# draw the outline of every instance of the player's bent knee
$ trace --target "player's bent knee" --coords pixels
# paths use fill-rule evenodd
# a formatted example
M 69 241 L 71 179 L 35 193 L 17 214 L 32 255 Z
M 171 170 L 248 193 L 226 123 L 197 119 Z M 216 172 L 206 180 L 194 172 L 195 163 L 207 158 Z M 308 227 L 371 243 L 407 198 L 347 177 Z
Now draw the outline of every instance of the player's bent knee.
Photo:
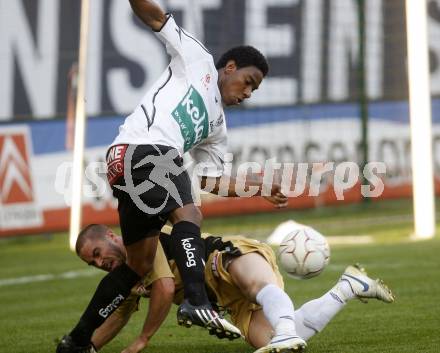
M 246 296 L 254 301 L 256 300 L 256 297 L 259 292 L 266 286 L 273 283 L 267 281 L 263 281 L 256 279 L 256 280 L 249 282 L 245 290 L 247 291 Z
M 228 271 L 231 275 L 235 284 L 239 287 L 243 294 L 249 299 L 255 301 L 257 293 L 268 284 L 272 284 L 279 285 L 275 273 L 265 258 L 257 253 L 248 253 L 233 260 L 228 269 Z
M 180 222 L 185 221 L 193 223 L 199 226 L 201 225 L 203 218 L 203 216 L 199 208 L 197 207 L 193 204 L 188 204 L 171 212 L 169 219 L 172 224 L 176 224 Z

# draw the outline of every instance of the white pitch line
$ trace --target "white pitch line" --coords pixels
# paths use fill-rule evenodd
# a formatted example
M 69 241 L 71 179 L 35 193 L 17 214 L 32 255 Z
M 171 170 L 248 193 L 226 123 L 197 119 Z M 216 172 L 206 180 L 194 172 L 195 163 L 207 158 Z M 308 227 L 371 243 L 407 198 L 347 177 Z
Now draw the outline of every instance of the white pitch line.
M 89 277 L 97 275 L 102 272 L 95 269 L 83 269 L 85 270 L 70 271 L 58 274 L 43 274 L 31 276 L 27 276 L 12 278 L 0 279 L 0 287 L 15 285 L 19 285 L 31 283 L 36 282 L 42 282 L 60 279 L 72 279 L 82 277 Z

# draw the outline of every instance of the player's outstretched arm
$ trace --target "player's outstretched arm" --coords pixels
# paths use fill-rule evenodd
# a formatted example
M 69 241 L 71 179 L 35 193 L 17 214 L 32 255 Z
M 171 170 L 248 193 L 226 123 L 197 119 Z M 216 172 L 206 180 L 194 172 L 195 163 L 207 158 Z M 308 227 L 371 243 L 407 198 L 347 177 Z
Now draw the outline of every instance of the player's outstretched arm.
M 136 302 L 133 302 L 134 307 L 126 312 L 125 315 L 121 315 L 120 312 L 115 312 L 97 329 L 95 331 L 92 337 L 92 342 L 95 348 L 98 350 L 100 349 L 114 338 L 121 330 L 125 326 L 129 320 L 132 312 L 135 310 Z
M 281 192 L 281 186 L 275 183 L 267 187 L 263 187 L 263 181 L 255 178 L 248 178 L 239 183 L 237 179 L 230 177 L 231 178 L 218 177 L 216 178 L 203 176 L 201 179 L 201 188 L 204 190 L 217 195 L 232 197 L 238 197 L 243 196 L 238 189 L 242 188 L 242 191 L 253 189 L 257 190 L 254 196 L 261 196 L 278 208 L 283 208 L 287 206 L 288 202 L 288 198 Z M 221 189 L 223 188 L 222 184 L 225 183 L 226 179 L 229 179 L 229 184 L 225 187 L 227 188 L 226 193 Z M 240 187 L 236 188 L 238 184 Z
M 174 278 L 161 278 L 153 282 L 150 296 L 150 300 L 148 312 L 143 327 L 141 334 L 126 348 L 121 353 L 137 353 L 143 350 L 148 344 L 151 338 L 158 330 L 168 314 L 174 297 Z
M 154 1 L 144 0 L 129 0 L 131 6 L 134 12 L 142 21 L 154 31 L 159 31 L 162 27 L 166 20 L 166 16 L 164 12 Z

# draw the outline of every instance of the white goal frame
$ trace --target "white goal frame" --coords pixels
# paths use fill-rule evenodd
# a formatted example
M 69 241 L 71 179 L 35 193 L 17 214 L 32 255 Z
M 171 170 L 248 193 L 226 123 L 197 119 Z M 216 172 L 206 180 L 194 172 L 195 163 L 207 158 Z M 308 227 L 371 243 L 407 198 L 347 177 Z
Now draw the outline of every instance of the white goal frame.
M 435 236 L 435 208 L 432 140 L 431 100 L 430 87 L 430 73 L 429 69 L 427 11 L 426 0 L 406 0 L 407 45 L 408 57 L 408 75 L 411 136 L 412 181 L 413 189 L 414 239 L 427 239 Z
M 71 250 L 74 251 L 77 237 L 81 227 L 82 213 L 82 192 L 84 169 L 85 130 L 86 118 L 85 100 L 86 84 L 86 74 L 88 50 L 89 17 L 90 5 L 89 0 L 81 0 L 81 7 L 80 31 L 79 48 L 78 69 L 77 82 L 77 89 L 75 109 L 74 140 L 73 154 L 72 177 L 71 202 L 70 217 L 69 244 Z

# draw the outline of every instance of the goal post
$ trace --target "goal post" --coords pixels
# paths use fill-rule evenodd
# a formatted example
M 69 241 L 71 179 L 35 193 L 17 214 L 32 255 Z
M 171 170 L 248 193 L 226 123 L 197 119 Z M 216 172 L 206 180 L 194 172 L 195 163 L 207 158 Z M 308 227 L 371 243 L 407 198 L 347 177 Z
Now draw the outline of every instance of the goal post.
M 408 70 L 410 121 L 411 131 L 411 150 L 414 218 L 415 231 L 414 238 L 419 239 L 432 238 L 435 234 L 435 209 L 432 140 L 431 101 L 430 95 L 428 44 L 427 10 L 426 1 L 414 0 L 406 0 L 407 45 L 408 53 Z
M 77 90 L 77 84 L 78 66 L 76 62 L 72 64 L 67 77 L 68 79 L 67 85 L 66 114 L 66 125 L 65 146 L 68 151 L 73 151 L 74 139 L 75 109 Z
M 89 0 L 82 0 L 81 4 L 79 49 L 77 83 L 77 90 L 75 108 L 74 141 L 73 150 L 72 179 L 71 200 L 70 219 L 69 244 L 72 251 L 75 249 L 76 240 L 81 226 L 82 212 L 82 189 L 84 169 L 85 130 L 86 116 L 85 102 L 86 80 L 87 55 L 88 45 L 89 19 Z

